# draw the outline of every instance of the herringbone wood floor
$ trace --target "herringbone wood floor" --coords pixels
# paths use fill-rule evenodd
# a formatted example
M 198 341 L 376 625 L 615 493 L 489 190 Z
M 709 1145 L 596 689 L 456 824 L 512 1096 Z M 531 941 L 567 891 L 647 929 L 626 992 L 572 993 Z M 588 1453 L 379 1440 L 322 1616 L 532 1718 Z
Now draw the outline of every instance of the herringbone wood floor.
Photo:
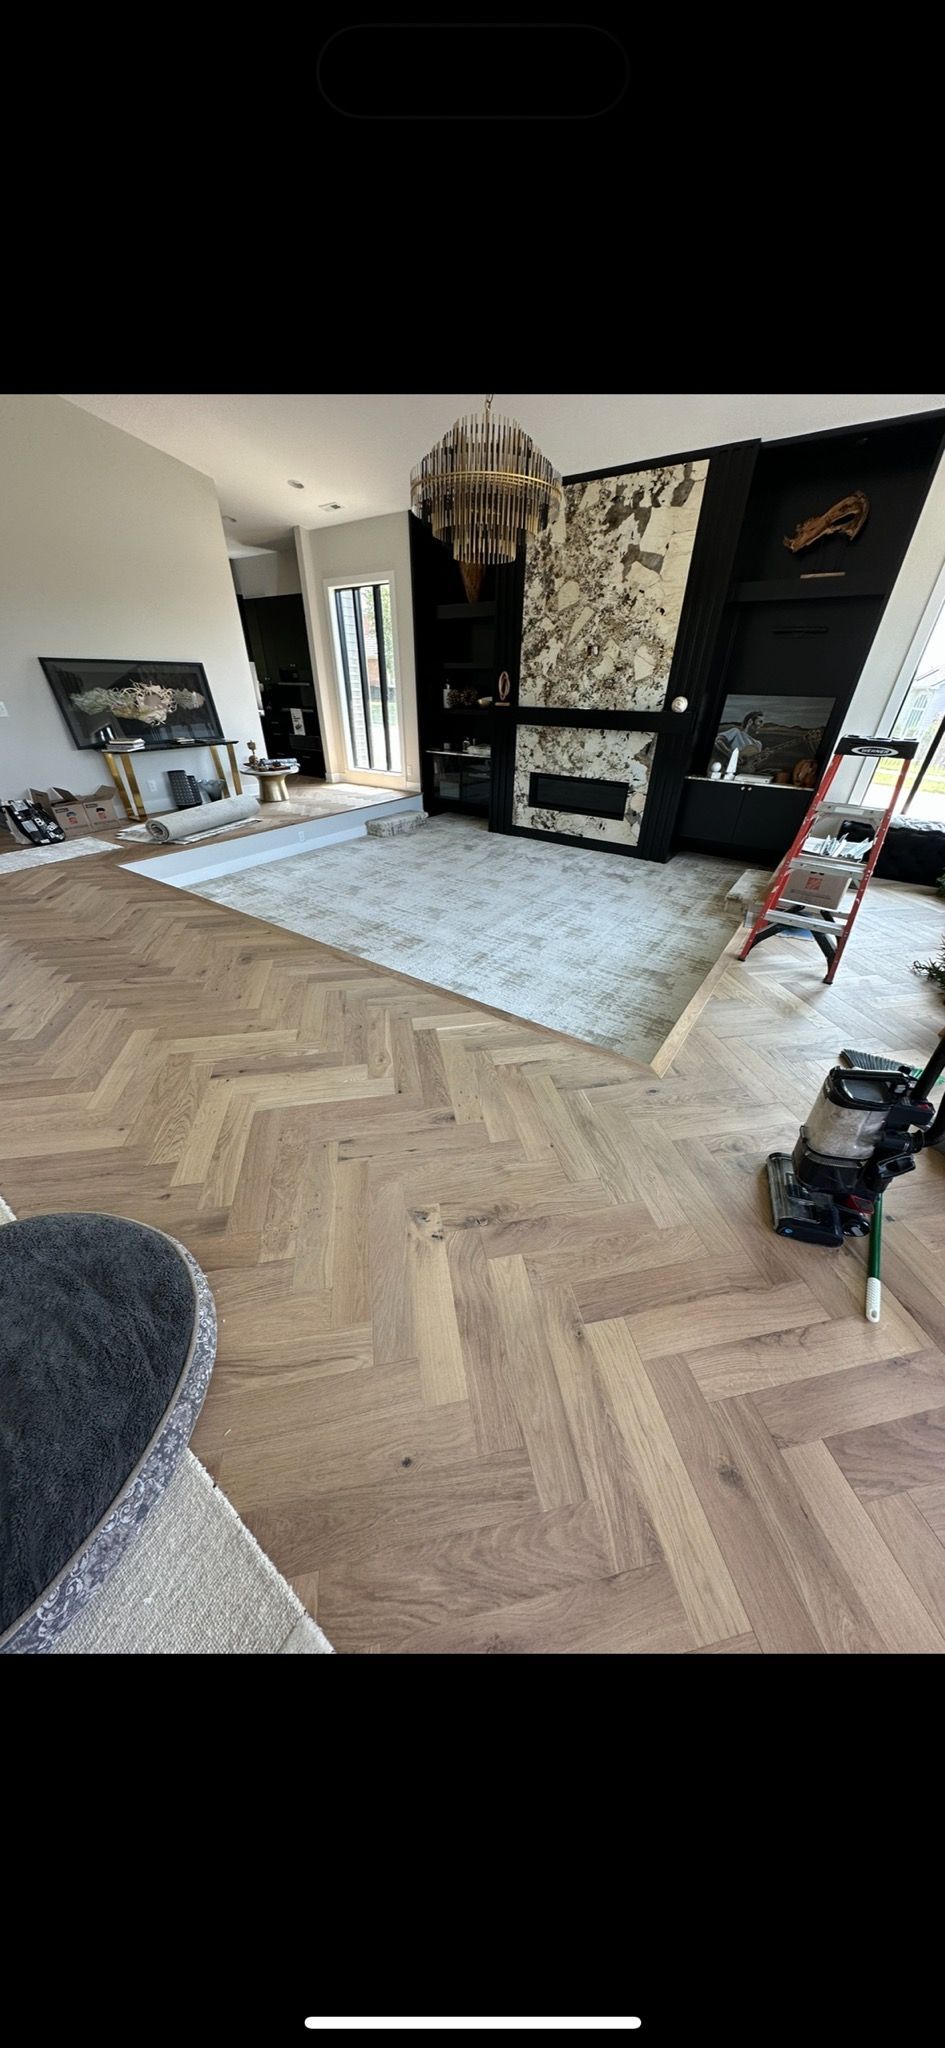
M 831 1253 L 774 1238 L 759 1168 L 771 1147 L 789 1143 L 838 1047 L 850 1042 L 925 1058 L 942 1008 L 907 972 L 912 953 L 937 946 L 941 913 L 913 892 L 874 888 L 834 989 L 823 987 L 812 948 L 775 941 L 744 966 L 729 962 L 663 1078 L 124 871 L 112 856 L 0 877 L 0 1188 L 18 1214 L 93 1207 L 154 1223 L 185 1241 L 210 1275 L 220 1314 L 219 1360 L 193 1446 L 342 1652 L 941 1652 L 945 1644 L 945 1317 L 943 1161 L 929 1154 L 890 1202 L 882 1325 L 863 1320 L 863 1245 Z

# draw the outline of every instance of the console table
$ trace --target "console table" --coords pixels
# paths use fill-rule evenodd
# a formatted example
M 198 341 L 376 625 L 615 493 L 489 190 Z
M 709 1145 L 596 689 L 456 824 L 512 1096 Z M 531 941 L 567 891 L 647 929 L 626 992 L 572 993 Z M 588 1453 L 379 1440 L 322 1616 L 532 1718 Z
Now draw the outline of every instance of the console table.
M 146 819 L 147 813 L 134 766 L 136 754 L 147 750 L 136 749 L 132 752 L 103 750 L 102 757 L 120 797 L 127 816 L 132 822 Z M 204 741 L 198 742 L 179 741 L 168 743 L 167 751 L 175 750 L 190 751 L 199 746 L 208 746 L 216 774 L 229 796 L 242 795 L 242 785 L 236 753 L 236 743 L 227 739 L 217 743 Z M 219 749 L 220 744 L 226 747 L 229 765 L 229 780 L 224 770 Z

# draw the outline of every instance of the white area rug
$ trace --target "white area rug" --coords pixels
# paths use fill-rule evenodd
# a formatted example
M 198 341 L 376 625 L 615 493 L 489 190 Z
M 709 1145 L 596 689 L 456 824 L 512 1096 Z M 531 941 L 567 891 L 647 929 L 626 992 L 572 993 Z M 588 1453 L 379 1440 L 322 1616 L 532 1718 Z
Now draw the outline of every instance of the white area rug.
M 24 846 L 0 857 L 0 875 L 10 870 L 47 864 L 72 858 L 106 853 L 114 851 L 112 843 L 90 838 L 78 838 L 36 848 Z
M 332 1654 L 330 1643 L 193 1454 L 188 1450 L 131 1548 L 61 1637 L 53 1654 L 224 1654 Z
M 216 827 L 208 831 L 194 831 L 173 842 L 173 846 L 190 843 L 199 838 L 207 841 L 231 834 L 245 834 L 270 823 L 270 819 L 250 816 L 230 824 Z M 121 828 L 117 836 L 123 841 L 145 843 L 157 851 L 164 851 L 162 842 L 155 840 L 146 824 Z
M 307 784 L 303 800 L 264 804 L 260 815 L 205 831 L 190 832 L 173 844 L 186 844 L 199 838 L 209 841 L 227 835 L 242 835 L 279 824 L 338 814 L 346 811 L 375 805 L 389 797 L 398 797 L 408 793 L 399 789 L 391 792 L 360 786 L 333 784 L 318 788 Z M 146 825 L 133 825 L 121 829 L 117 835 L 122 841 L 155 843 Z
M 740 906 L 723 900 L 742 871 L 740 864 L 694 854 L 680 855 L 665 865 L 490 833 L 476 822 L 440 816 L 414 835 L 363 839 L 192 885 L 193 892 L 429 983 L 649 1062 L 740 922 Z
M 176 1472 L 129 1550 L 67 1630 L 50 1654 L 334 1654 L 330 1643 L 195 1456 L 187 1449 Z M 13 1210 L 0 1196 L 0 1225 L 16 1221 Z

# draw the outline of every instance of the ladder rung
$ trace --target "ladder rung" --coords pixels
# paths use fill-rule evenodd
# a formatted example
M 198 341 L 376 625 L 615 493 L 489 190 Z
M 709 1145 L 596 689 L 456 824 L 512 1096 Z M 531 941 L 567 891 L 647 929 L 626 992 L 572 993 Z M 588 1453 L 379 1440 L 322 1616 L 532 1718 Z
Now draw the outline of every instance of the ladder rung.
M 802 853 L 794 856 L 790 864 L 791 868 L 802 865 L 816 871 L 832 872 L 863 873 L 865 868 L 865 862 L 819 854 Z
M 813 913 L 799 912 L 784 912 L 775 906 L 765 916 L 765 924 L 785 923 L 832 932 L 839 937 L 849 920 L 846 915 L 828 920 Z
M 838 800 L 827 798 L 816 808 L 814 815 L 819 817 L 823 813 L 834 814 L 845 817 L 882 819 L 886 814 L 885 808 L 850 804 L 844 804 Z

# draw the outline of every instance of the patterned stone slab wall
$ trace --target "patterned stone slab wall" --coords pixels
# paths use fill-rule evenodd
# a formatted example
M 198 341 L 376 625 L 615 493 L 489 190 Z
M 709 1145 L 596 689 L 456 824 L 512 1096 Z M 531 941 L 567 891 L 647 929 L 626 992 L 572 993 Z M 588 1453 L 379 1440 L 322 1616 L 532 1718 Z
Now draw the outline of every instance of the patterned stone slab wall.
M 602 712 L 656 713 L 664 704 L 709 463 L 701 459 L 567 485 L 558 517 L 529 551 L 526 574 L 513 805 L 514 826 L 635 846 L 639 839 L 656 741 L 651 732 L 601 730 L 593 721 Z M 530 775 L 536 771 L 627 781 L 629 798 L 622 820 L 534 807 L 528 803 Z M 527 723 L 529 709 L 575 713 L 575 724 L 555 727 Z

